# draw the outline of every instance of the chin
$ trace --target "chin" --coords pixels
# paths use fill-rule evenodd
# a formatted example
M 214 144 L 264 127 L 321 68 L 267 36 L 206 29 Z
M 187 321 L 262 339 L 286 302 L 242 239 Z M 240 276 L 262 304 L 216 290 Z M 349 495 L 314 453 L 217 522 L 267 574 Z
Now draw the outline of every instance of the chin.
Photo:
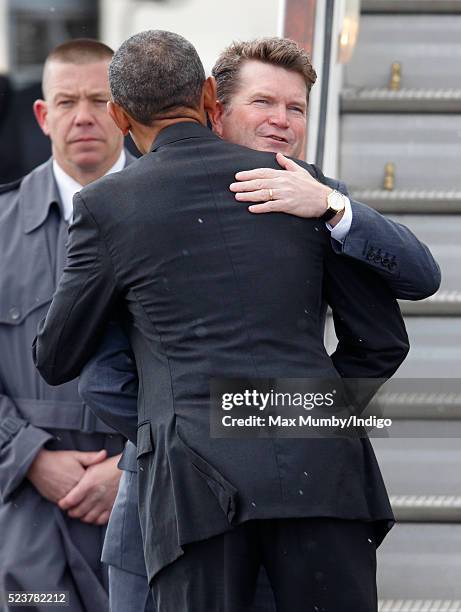
M 98 166 L 104 162 L 106 156 L 102 156 L 100 152 L 86 152 L 79 155 L 73 155 L 72 160 L 73 164 L 83 169 L 92 169 Z
M 277 145 L 282 143 L 277 143 L 273 141 L 269 141 L 266 139 L 261 140 L 263 141 L 258 142 L 256 148 L 261 151 L 273 152 L 277 152 L 282 149 L 280 149 Z
M 275 153 L 279 152 L 285 155 L 292 155 L 292 151 L 293 147 L 288 144 L 289 143 L 280 142 L 272 140 L 264 139 L 263 146 L 257 148 L 261 150 L 268 151 Z

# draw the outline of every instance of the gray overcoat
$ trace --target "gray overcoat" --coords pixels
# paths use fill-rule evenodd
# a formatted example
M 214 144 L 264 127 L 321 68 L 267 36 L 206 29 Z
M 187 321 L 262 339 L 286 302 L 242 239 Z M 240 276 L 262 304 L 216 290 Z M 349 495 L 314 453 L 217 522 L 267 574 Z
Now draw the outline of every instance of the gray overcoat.
M 107 580 L 100 559 L 105 529 L 70 518 L 54 504 L 43 498 L 26 478 L 28 469 L 40 449 L 95 451 L 105 448 L 111 456 L 123 449 L 123 438 L 94 417 L 79 398 L 76 380 L 53 388 L 49 386 L 40 377 L 32 362 L 31 347 L 38 323 L 45 315 L 63 268 L 67 228 L 62 218 L 58 191 L 50 160 L 33 171 L 22 180 L 0 188 L 0 555 L 0 592 L 63 590 L 70 592 L 70 612 L 108 611 Z M 37 606 L 26 609 L 44 611 L 50 608 Z M 0 602 L 2 612 L 9 608 Z

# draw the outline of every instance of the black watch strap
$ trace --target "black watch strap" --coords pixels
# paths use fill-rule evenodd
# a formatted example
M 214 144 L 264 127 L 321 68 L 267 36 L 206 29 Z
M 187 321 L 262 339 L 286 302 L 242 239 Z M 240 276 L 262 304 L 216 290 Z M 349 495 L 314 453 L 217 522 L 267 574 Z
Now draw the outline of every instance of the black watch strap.
M 319 217 L 322 221 L 327 222 L 333 218 L 338 212 L 331 208 L 327 208 L 327 209 L 323 215 Z

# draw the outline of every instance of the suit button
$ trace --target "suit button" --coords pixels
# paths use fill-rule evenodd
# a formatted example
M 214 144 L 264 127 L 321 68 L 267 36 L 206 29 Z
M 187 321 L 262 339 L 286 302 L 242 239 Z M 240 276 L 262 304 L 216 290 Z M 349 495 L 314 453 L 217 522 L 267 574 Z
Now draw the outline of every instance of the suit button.
M 370 249 L 367 254 L 367 260 L 371 261 L 373 260 L 375 255 L 374 250 Z
M 385 258 L 383 258 L 381 262 L 384 267 L 388 267 L 389 265 L 389 260 L 386 256 Z
M 388 266 L 389 270 L 394 270 L 397 266 L 396 262 L 390 262 Z
M 12 307 L 9 312 L 10 318 L 15 321 L 19 319 L 20 317 L 20 312 L 17 307 Z

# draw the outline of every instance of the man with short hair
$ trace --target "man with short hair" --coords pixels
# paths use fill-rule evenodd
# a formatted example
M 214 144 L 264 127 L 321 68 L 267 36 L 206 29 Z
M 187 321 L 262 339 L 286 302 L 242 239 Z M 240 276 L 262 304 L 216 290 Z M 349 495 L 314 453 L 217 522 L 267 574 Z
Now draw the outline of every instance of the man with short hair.
M 67 228 L 73 214 L 72 197 L 76 191 L 105 174 L 122 170 L 127 163 L 121 134 L 105 111 L 108 97 L 108 66 L 113 53 L 109 47 L 95 40 L 78 39 L 60 45 L 50 53 L 45 63 L 43 78 L 43 99 L 35 101 L 34 110 L 41 129 L 51 139 L 53 158 L 20 180 L 0 188 L 0 370 L 0 526 L 1 540 L 0 563 L 0 597 L 6 600 L 8 592 L 38 592 L 66 591 L 70 610 L 74 612 L 108 611 L 107 577 L 100 558 L 105 529 L 117 491 L 120 475 L 117 465 L 125 439 L 94 417 L 78 396 L 76 380 L 54 389 L 45 384 L 36 373 L 30 354 L 30 345 L 38 322 L 45 314 L 64 266 Z M 42 603 L 34 603 L 34 610 L 49 609 L 45 594 Z M 2 610 L 10 609 L 8 601 L 1 601 Z M 72 353 L 72 344 L 65 351 Z
M 281 149 L 285 154 L 297 155 L 305 136 L 305 121 L 301 122 L 302 130 L 298 128 L 298 138 L 291 138 L 284 133 L 294 120 L 299 127 L 299 109 L 304 108 L 308 100 L 310 88 L 315 81 L 316 75 L 305 52 L 289 39 L 266 38 L 232 44 L 219 57 L 213 69 L 217 85 L 217 107 L 212 117 L 214 130 L 226 139 L 258 149 Z M 88 404 L 104 417 L 117 403 L 120 416 L 136 413 L 136 402 L 138 387 L 136 369 L 127 339 L 119 328 L 111 326 L 95 356 L 84 369 L 80 382 L 81 393 Z M 355 223 L 352 232 L 354 237 L 370 234 L 374 225 L 378 225 L 379 237 L 386 245 L 397 237 L 402 261 L 402 275 L 383 275 L 399 298 L 421 298 L 437 284 L 438 268 L 428 250 L 405 228 L 388 221 L 378 214 L 357 203 L 352 203 L 352 208 L 358 211 L 359 224 Z M 111 519 L 110 528 L 105 544 L 105 556 L 107 560 L 121 558 L 123 549 L 129 548 L 133 557 L 139 556 L 137 573 L 144 573 L 144 557 L 141 549 L 137 550 L 134 543 L 141 540 L 132 536 L 139 530 L 134 498 L 137 492 L 136 455 L 134 447 L 129 441 L 123 464 L 124 468 L 116 511 Z M 280 154 L 280 162 L 291 169 L 290 173 L 266 169 L 278 177 L 276 190 L 278 209 L 302 216 L 317 213 L 314 204 L 324 206 L 324 185 L 312 179 L 310 174 Z M 341 212 L 332 221 L 332 246 L 340 249 L 339 239 L 350 229 L 352 209 L 348 219 L 341 220 Z M 117 601 L 113 600 L 114 609 L 125 610 L 133 589 L 117 588 Z M 255 609 L 273 610 L 263 582 L 258 589 Z M 256 100 L 255 109 L 244 103 L 257 93 L 261 96 L 261 90 L 272 95 L 270 100 Z M 110 576 L 116 577 L 119 584 L 126 584 L 131 580 L 127 573 L 122 581 L 122 570 L 112 567 Z M 302 92 L 291 100 L 290 89 L 300 81 L 294 71 L 303 76 Z M 268 138 L 267 134 L 270 129 L 279 131 L 284 137 Z M 132 575 L 138 590 L 144 588 L 136 576 Z M 383 269 L 365 258 L 367 266 L 376 266 L 379 272 Z M 255 117 L 256 134 L 250 123 Z M 263 212 L 264 205 L 251 210 Z M 280 85 L 278 80 L 284 77 L 288 81 Z M 422 275 L 414 268 L 418 261 Z M 335 182 L 328 178 L 330 186 L 337 186 Z M 143 586 L 147 593 L 147 580 Z M 248 69 L 240 76 L 242 68 Z M 287 116 L 294 111 L 294 118 Z M 121 529 L 122 521 L 126 531 Z M 261 128 L 266 120 L 268 125 Z
M 139 375 L 138 416 L 120 427 L 137 446 L 139 465 L 140 512 L 148 574 L 158 608 L 163 612 L 221 610 L 240 612 L 251 604 L 256 572 L 262 562 L 267 569 L 279 611 L 295 611 L 315 606 L 358 612 L 376 610 L 375 549 L 393 517 L 368 438 L 295 440 L 209 440 L 209 376 L 255 378 L 389 377 L 408 353 L 408 341 L 397 304 L 388 287 L 366 268 L 332 254 L 328 230 L 316 219 L 263 215 L 256 219 L 236 203 L 228 187 L 238 168 L 277 167 L 272 155 L 222 141 L 206 129 L 206 111 L 214 112 L 216 93 L 213 79 L 207 79 L 195 50 L 188 41 L 170 32 L 152 31 L 135 35 L 121 45 L 110 64 L 111 114 L 124 135 L 130 132 L 143 157 L 116 176 L 105 177 L 75 196 L 75 215 L 69 236 L 68 263 L 50 308 L 34 343 L 34 361 L 49 384 L 61 384 L 77 375 L 97 347 L 113 308 L 123 306 Z M 338 349 L 329 357 L 323 344 L 324 297 L 331 303 L 339 337 Z M 387 320 L 377 333 L 375 319 Z M 71 355 L 64 350 L 70 342 L 75 347 Z
M 218 101 L 211 118 L 214 131 L 223 138 L 256 149 L 276 152 L 279 164 L 286 170 L 260 169 L 236 173 L 237 181 L 230 186 L 238 201 L 247 202 L 251 213 L 283 212 L 307 218 L 329 216 L 327 227 L 331 230 L 331 247 L 337 254 L 355 259 L 381 276 L 398 299 L 417 300 L 428 297 L 439 289 L 441 277 L 440 268 L 427 247 L 418 240 L 408 228 L 385 217 L 367 206 L 355 201 L 350 202 L 345 184 L 326 178 L 327 190 L 322 183 L 324 177 L 319 169 L 311 165 L 314 177 L 285 156 L 300 157 L 306 136 L 306 114 L 310 91 L 316 79 L 316 74 L 305 51 L 292 40 L 273 37 L 231 43 L 221 54 L 211 71 L 216 80 Z M 343 194 L 339 212 L 326 210 L 331 189 L 338 190 Z

